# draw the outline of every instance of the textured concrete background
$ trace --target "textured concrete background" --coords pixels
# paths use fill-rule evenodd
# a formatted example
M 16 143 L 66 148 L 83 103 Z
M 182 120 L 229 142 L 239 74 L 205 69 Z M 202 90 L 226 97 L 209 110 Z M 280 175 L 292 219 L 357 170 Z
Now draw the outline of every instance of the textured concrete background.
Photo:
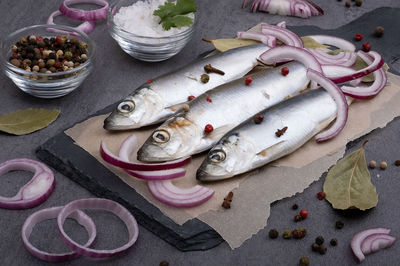
M 398 137 L 400 132 L 400 122 L 396 120 L 383 129 L 372 134 L 373 141 L 368 145 L 366 153 L 367 159 L 384 160 L 390 162 L 387 171 L 373 170 L 371 175 L 380 197 L 378 207 L 365 213 L 345 213 L 333 211 L 327 202 L 315 200 L 315 194 L 322 189 L 322 181 L 317 182 L 297 196 L 277 202 L 273 206 L 267 227 L 247 241 L 240 248 L 233 251 L 224 243 L 210 251 L 182 253 L 140 226 L 139 242 L 127 252 L 114 258 L 103 260 L 80 258 L 64 264 L 67 265 L 158 265 L 160 261 L 167 260 L 172 265 L 296 265 L 300 256 L 309 256 L 312 265 L 352 265 L 357 264 L 348 245 L 352 234 L 364 228 L 383 226 L 392 227 L 392 235 L 400 236 L 399 219 L 399 170 L 392 166 L 393 161 L 400 158 Z M 78 90 L 63 98 L 50 100 L 37 99 L 23 93 L 4 75 L 0 75 L 1 90 L 0 99 L 0 114 L 30 107 L 59 108 L 62 112 L 58 120 L 46 129 L 29 135 L 17 137 L 0 133 L 0 161 L 18 157 L 35 158 L 34 149 L 64 128 L 111 103 L 120 99 L 145 80 L 155 77 L 181 65 L 212 48 L 199 40 L 203 37 L 208 39 L 233 36 L 236 31 L 244 30 L 262 21 L 274 23 L 285 19 L 289 25 L 317 25 L 323 28 L 335 28 L 348 23 L 365 13 L 384 6 L 400 7 L 399 0 L 364 1 L 363 7 L 346 9 L 343 1 L 329 0 L 315 0 L 326 12 L 324 16 L 304 19 L 274 16 L 262 13 L 252 14 L 240 8 L 242 0 L 197 0 L 199 19 L 198 28 L 191 43 L 178 55 L 162 63 L 143 63 L 127 56 L 109 36 L 104 22 L 100 22 L 91 36 L 97 44 L 96 69 Z M 20 233 L 23 222 L 34 211 L 47 207 L 63 205 L 75 199 L 91 197 L 90 193 L 59 173 L 55 173 L 57 185 L 51 197 L 43 204 L 33 209 L 18 211 L 0 210 L 0 265 L 40 265 L 45 263 L 30 255 L 23 246 Z M 4 37 L 9 33 L 25 26 L 44 23 L 51 12 L 57 9 L 61 1 L 31 0 L 20 1 L 2 0 L 0 4 L 0 12 L 3 22 L 0 27 L 0 36 Z M 126 230 L 117 217 L 104 212 L 90 212 L 98 228 L 98 237 L 94 247 L 99 249 L 116 248 L 126 241 Z M 59 237 L 54 221 L 48 221 L 36 226 L 30 239 L 37 247 L 54 252 L 67 251 Z M 0 196 L 12 196 L 30 178 L 30 174 L 17 172 L 0 177 Z M 270 228 L 286 229 L 304 225 L 310 232 L 305 239 L 297 241 L 269 240 L 267 236 Z M 400 246 L 397 242 L 392 248 L 369 256 L 363 265 L 397 265 L 400 258 Z M 336 248 L 328 248 L 327 254 L 323 256 L 310 252 L 310 246 L 316 236 L 321 234 L 327 239 L 335 237 L 340 241 Z M 294 202 L 309 210 L 311 216 L 299 225 L 291 221 L 294 213 L 290 208 Z M 85 231 L 72 222 L 67 222 L 66 229 L 74 239 L 84 242 L 86 237 Z M 334 230 L 334 222 L 339 219 L 345 222 L 345 227 L 340 231 Z M 67 20 L 55 19 L 60 23 Z

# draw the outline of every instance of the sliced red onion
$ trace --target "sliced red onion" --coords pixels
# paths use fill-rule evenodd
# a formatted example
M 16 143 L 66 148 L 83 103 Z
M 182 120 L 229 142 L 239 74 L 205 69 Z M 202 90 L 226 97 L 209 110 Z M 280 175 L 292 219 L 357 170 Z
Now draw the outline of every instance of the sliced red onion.
M 356 72 L 358 72 L 352 68 L 338 65 L 321 65 L 324 75 L 330 79 L 336 79 L 343 76 L 347 75 L 351 75 L 355 73 Z M 361 78 L 354 80 L 350 81 L 350 84 L 353 86 L 357 86 L 362 82 L 362 78 Z M 343 92 L 343 87 L 341 88 Z
M 327 64 L 329 65 L 334 64 L 347 67 L 353 66 L 356 61 L 358 55 L 353 52 L 340 52 L 339 54 L 335 55 L 331 55 L 317 49 L 306 49 L 309 51 L 313 54 L 322 65 L 326 65 Z
M 366 68 L 359 70 L 354 73 L 353 74 L 344 76 L 334 79 L 332 80 L 337 84 L 342 83 L 363 77 L 379 69 L 383 66 L 384 62 L 383 58 L 377 52 L 371 51 L 367 54 L 373 57 L 373 62 L 366 67 Z M 361 51 L 356 52 L 360 57 L 364 57 L 365 53 Z
M 371 85 L 367 87 L 363 86 L 354 87 L 346 86 L 342 86 L 341 89 L 345 94 L 358 99 L 364 99 L 373 97 L 377 95 L 386 85 L 387 81 L 387 77 L 385 71 L 381 68 L 373 72 L 374 77 L 374 81 Z M 359 55 L 369 66 L 373 63 L 373 59 L 367 54 L 363 52 L 360 52 Z M 352 84 L 354 86 L 358 86 L 353 84 Z
M 389 234 L 391 229 L 385 228 L 372 228 L 370 229 L 364 230 L 354 235 L 351 242 L 351 247 L 354 254 L 359 260 L 360 262 L 364 260 L 366 258 L 365 257 L 361 249 L 362 242 L 368 237 L 371 235 L 376 234 Z
M 105 0 L 64 0 L 61 4 L 59 10 L 62 14 L 72 19 L 83 21 L 93 21 L 102 20 L 106 18 L 107 16 L 107 11 L 109 7 L 109 3 Z M 101 8 L 94 10 L 85 10 L 74 8 L 69 7 L 68 5 L 76 4 L 80 4 L 82 3 L 86 3 L 98 5 L 102 6 Z
M 182 166 L 190 162 L 191 157 L 187 157 L 172 161 L 166 162 L 167 163 L 152 164 L 138 163 L 132 162 L 128 160 L 125 160 L 116 156 L 109 151 L 103 141 L 101 141 L 100 149 L 100 153 L 103 159 L 107 162 L 113 165 L 124 169 L 131 170 L 146 171 L 165 170 L 177 168 Z
M 285 28 L 280 27 L 272 25 L 264 24 L 261 25 L 262 31 L 262 33 L 268 35 L 272 36 L 278 39 L 288 45 L 296 47 L 303 47 L 303 43 L 300 37 L 291 31 Z
M 373 252 L 377 251 L 376 246 L 379 243 L 380 248 L 378 249 L 390 247 L 396 240 L 397 239 L 393 236 L 386 234 L 381 234 L 383 233 L 379 234 L 374 234 L 370 235 L 364 239 L 361 244 L 361 250 L 364 255 L 367 255 Z M 376 242 L 374 241 L 377 240 L 381 240 L 383 241 Z
M 276 26 L 282 28 L 286 29 L 286 22 L 284 21 L 282 21 L 278 23 L 277 22 Z
M 275 14 L 291 16 L 295 16 L 304 18 L 308 18 L 312 16 L 316 16 L 324 13 L 322 9 L 314 3 L 308 0 L 253 0 L 250 10 L 252 12 L 256 12 L 257 10 L 267 12 L 271 14 Z M 250 0 L 244 0 L 242 7 L 246 7 Z
M 46 220 L 52 219 L 56 219 L 61 210 L 62 210 L 63 206 L 55 207 L 43 209 L 36 212 L 29 216 L 24 223 L 22 229 L 22 239 L 25 246 L 28 251 L 34 256 L 42 260 L 52 262 L 58 262 L 67 260 L 75 258 L 80 255 L 74 252 L 64 253 L 59 254 L 46 252 L 40 250 L 34 246 L 30 243 L 29 238 L 31 234 L 34 227 L 39 223 Z M 68 217 L 75 220 L 87 230 L 89 238 L 84 246 L 88 247 L 92 244 L 95 239 L 96 235 L 96 227 L 92 219 L 83 212 L 79 210 L 73 213 Z
M 33 172 L 35 174 L 30 181 L 22 187 L 16 195 L 12 197 L 0 197 L 0 208 L 13 209 L 25 209 L 34 207 L 45 201 L 51 194 L 55 186 L 55 181 L 53 173 L 46 165 L 40 162 L 24 158 L 19 158 L 10 160 L 9 160 L 0 164 L 0 176 L 8 172 L 17 170 Z
M 81 199 L 73 201 L 63 207 L 58 216 L 57 223 L 63 240 L 70 248 L 78 254 L 94 258 L 99 258 L 110 257 L 119 254 L 132 246 L 137 240 L 139 232 L 137 222 L 130 212 L 124 207 L 116 202 L 107 199 L 93 198 L 86 199 Z M 127 228 L 129 236 L 128 242 L 119 248 L 110 250 L 96 250 L 77 243 L 68 236 L 64 230 L 63 226 L 66 218 L 76 211 L 81 209 L 86 209 L 103 210 L 111 212 L 120 218 L 125 224 Z
M 186 170 L 182 168 L 178 168 L 174 169 L 155 171 L 135 171 L 124 169 L 124 171 L 133 176 L 140 179 L 149 180 L 164 180 L 181 177 L 186 174 Z M 122 160 L 129 161 L 129 158 L 133 151 L 138 147 L 136 135 L 132 134 L 125 139 L 122 143 L 119 152 L 119 156 Z
M 354 52 L 356 49 L 354 45 L 350 42 L 341 38 L 333 36 L 325 35 L 310 35 L 312 36 L 307 36 L 312 38 L 316 41 L 322 44 L 331 45 L 329 46 L 334 46 L 343 50 Z
M 249 39 L 259 41 L 266 45 L 270 47 L 275 47 L 276 45 L 276 38 L 272 36 L 263 34 L 264 33 L 258 32 L 238 32 L 237 35 L 238 38 L 243 39 Z
M 164 203 L 171 206 L 180 207 L 191 207 L 199 205 L 210 199 L 214 195 L 214 190 L 198 185 L 188 189 L 183 189 L 179 188 L 172 184 L 171 180 L 165 180 L 163 181 L 148 181 L 148 187 L 151 193 L 155 198 Z
M 329 79 L 319 72 L 315 71 L 311 69 L 307 69 L 307 77 L 311 80 L 318 83 L 322 87 L 327 90 L 330 95 L 336 103 L 337 107 L 337 114 L 335 122 L 330 128 L 316 135 L 316 141 L 319 142 L 325 141 L 337 135 L 342 130 L 346 123 L 348 115 L 348 105 L 345 97 L 343 93 L 338 86 Z
M 96 25 L 95 22 L 91 21 L 86 21 L 76 27 L 73 28 L 80 31 L 81 31 L 87 34 L 90 34 L 94 29 Z M 49 17 L 46 24 L 53 25 L 55 25 L 54 21 L 54 17 L 57 16 L 62 15 L 62 13 L 61 12 L 57 10 L 58 11 L 53 12 Z M 52 28 L 47 29 L 52 32 L 54 32 L 62 34 L 67 34 L 77 36 L 79 36 L 79 34 L 75 32 L 72 32 L 60 30 Z

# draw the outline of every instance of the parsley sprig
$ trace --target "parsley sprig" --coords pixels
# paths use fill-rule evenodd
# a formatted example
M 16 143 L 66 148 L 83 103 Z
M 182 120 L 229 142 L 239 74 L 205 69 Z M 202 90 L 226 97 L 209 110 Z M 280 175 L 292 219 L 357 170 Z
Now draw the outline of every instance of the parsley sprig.
M 179 27 L 189 26 L 193 24 L 193 19 L 185 15 L 197 11 L 196 6 L 194 0 L 177 0 L 176 3 L 167 1 L 164 5 L 160 5 L 157 10 L 153 11 L 153 15 L 160 17 L 162 25 L 165 30 L 169 30 L 172 27 L 176 27 L 181 28 Z

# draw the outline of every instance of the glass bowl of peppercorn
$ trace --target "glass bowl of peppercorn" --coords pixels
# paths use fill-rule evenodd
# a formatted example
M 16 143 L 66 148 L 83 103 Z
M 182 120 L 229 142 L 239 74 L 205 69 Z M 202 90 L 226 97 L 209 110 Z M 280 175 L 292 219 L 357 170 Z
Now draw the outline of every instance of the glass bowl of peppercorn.
M 63 96 L 73 91 L 82 83 L 92 70 L 93 64 L 92 64 L 94 53 L 94 44 L 86 34 L 71 27 L 59 25 L 35 25 L 17 30 L 6 37 L 1 44 L 1 55 L 2 67 L 5 74 L 23 91 L 34 96 L 42 98 L 54 98 Z

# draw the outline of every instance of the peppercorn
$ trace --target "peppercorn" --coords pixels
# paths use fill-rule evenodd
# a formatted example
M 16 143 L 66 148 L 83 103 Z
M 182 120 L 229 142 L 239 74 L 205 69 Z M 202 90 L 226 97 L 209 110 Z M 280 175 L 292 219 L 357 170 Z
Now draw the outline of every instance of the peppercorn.
M 264 115 L 261 113 L 257 114 L 253 117 L 253 120 L 255 124 L 259 124 L 263 122 L 264 118 Z
M 286 230 L 283 231 L 282 235 L 284 239 L 289 239 L 293 236 L 292 235 L 291 231 L 286 229 Z
M 307 266 L 311 263 L 310 262 L 308 257 L 301 257 L 299 261 L 299 266 Z
M 358 33 L 355 35 L 355 40 L 358 41 L 362 40 L 363 36 L 362 34 Z
M 374 169 L 375 168 L 377 163 L 375 162 L 377 161 L 371 160 L 368 165 L 371 169 Z
M 11 59 L 10 62 L 11 64 L 17 67 L 20 67 L 21 63 L 21 61 L 17 59 Z
M 206 98 L 206 101 L 211 103 L 212 101 L 212 100 L 208 95 Z
M 188 96 L 188 100 L 190 101 L 194 99 L 196 97 L 192 95 L 190 96 Z
M 336 246 L 338 244 L 338 240 L 335 238 L 334 238 L 330 240 L 330 245 L 332 246 Z
M 208 74 L 202 74 L 201 77 L 201 82 L 204 83 L 208 83 L 210 78 Z
M 205 131 L 204 129 L 205 133 L 211 133 L 213 130 L 213 126 L 211 124 L 207 124 L 205 127 Z
M 159 265 L 160 266 L 169 266 L 169 263 L 166 261 L 161 261 Z
M 252 83 L 253 79 L 250 77 L 246 77 L 245 79 L 245 83 L 246 85 L 250 85 Z
M 71 60 L 73 56 L 72 52 L 70 51 L 66 51 L 64 54 L 64 58 L 68 60 Z
M 400 166 L 400 160 L 397 160 L 394 162 L 395 166 Z
M 291 233 L 293 237 L 293 238 L 298 239 L 302 238 L 302 233 L 298 230 L 296 229 L 291 232 Z
M 325 199 L 326 195 L 326 193 L 324 192 L 319 192 L 317 193 L 317 197 L 320 201 L 321 200 Z
M 11 49 L 13 52 L 17 52 L 18 48 L 16 45 L 12 45 Z
M 38 64 L 39 68 L 44 68 L 46 65 L 43 60 L 41 62 L 39 59 Z
M 297 214 L 296 216 L 295 214 L 294 221 L 297 222 L 304 220 L 303 219 L 301 215 Z
M 308 211 L 307 211 L 304 209 L 302 209 L 299 214 L 300 214 L 300 216 L 304 219 L 306 219 L 308 215 Z
M 321 245 L 319 249 L 319 253 L 322 255 L 324 255 L 327 251 L 327 247 L 325 245 Z
M 55 60 L 53 59 L 49 59 L 48 61 L 47 59 L 46 65 L 50 67 L 54 66 L 55 62 Z
M 49 71 L 53 73 L 57 71 L 57 69 L 53 66 L 49 68 Z
M 69 42 L 72 44 L 78 44 L 79 42 L 79 41 L 76 37 L 72 37 Z
M 322 236 L 318 236 L 315 240 L 315 243 L 319 245 L 322 245 L 324 242 L 324 238 Z
M 86 61 L 87 60 L 87 56 L 84 52 L 83 54 L 80 55 L 82 56 L 80 56 L 82 60 Z M 208 75 L 207 74 L 207 76 L 208 76 Z
M 27 38 L 23 37 L 21 37 L 19 41 L 19 42 L 21 45 L 25 45 L 29 43 L 28 42 Z
M 41 73 L 46 73 L 47 72 L 47 68 L 43 67 L 45 68 L 42 68 L 38 71 Z
M 271 239 L 275 239 L 279 236 L 279 232 L 275 229 L 271 229 L 269 232 L 269 236 Z
M 56 53 L 52 52 L 51 52 L 48 57 L 50 59 L 56 59 L 57 58 Z
M 384 33 L 384 28 L 381 26 L 377 26 L 374 31 L 374 35 L 377 37 L 382 37 Z
M 80 42 L 79 44 L 79 48 L 82 49 L 87 49 L 87 44 L 84 42 Z
M 362 44 L 362 50 L 365 52 L 369 52 L 371 49 L 371 45 L 367 42 L 366 42 Z
M 385 161 L 381 161 L 380 163 L 380 167 L 383 171 L 384 170 L 387 168 L 387 163 Z
M 34 72 L 38 72 L 40 69 L 38 65 L 34 65 L 32 68 L 33 73 Z
M 345 6 L 349 8 L 351 6 L 350 2 L 347 1 L 345 4 Z
M 336 221 L 335 226 L 337 229 L 342 229 L 344 227 L 344 223 L 341 221 Z
M 297 204 L 293 204 L 292 207 L 293 210 L 297 210 L 298 209 L 298 205 Z
M 36 44 L 37 42 L 36 36 L 32 35 L 30 35 L 28 39 L 29 44 Z
M 24 67 L 31 66 L 32 62 L 30 59 L 24 59 L 22 62 L 22 63 Z
M 363 1 L 361 0 L 355 0 L 355 5 L 359 7 L 362 5 Z
M 307 231 L 305 227 L 301 227 L 297 230 L 302 233 L 302 237 L 306 236 L 307 232 Z
M 281 74 L 284 76 L 288 75 L 289 73 L 289 68 L 285 67 L 284 66 L 281 70 Z
M 79 62 L 75 62 L 73 65 L 73 67 L 77 67 L 81 64 Z
M 317 252 L 319 251 L 320 247 L 321 246 L 316 243 L 313 243 L 311 247 L 312 247 L 312 251 Z

